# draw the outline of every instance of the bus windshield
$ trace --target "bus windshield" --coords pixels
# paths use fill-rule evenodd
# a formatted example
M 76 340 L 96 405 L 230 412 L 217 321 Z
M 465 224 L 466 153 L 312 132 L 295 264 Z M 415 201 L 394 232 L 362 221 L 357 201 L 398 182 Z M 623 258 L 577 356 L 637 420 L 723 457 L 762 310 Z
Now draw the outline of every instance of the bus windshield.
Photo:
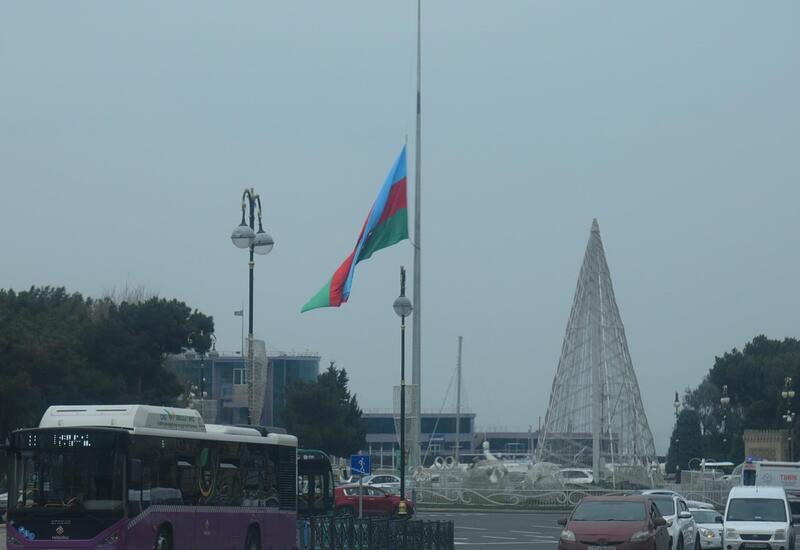
M 14 455 L 14 485 L 9 492 L 9 509 L 15 516 L 48 513 L 62 514 L 73 512 L 91 516 L 123 515 L 122 455 L 115 448 L 113 437 L 97 437 L 87 434 L 40 433 L 29 435 Z

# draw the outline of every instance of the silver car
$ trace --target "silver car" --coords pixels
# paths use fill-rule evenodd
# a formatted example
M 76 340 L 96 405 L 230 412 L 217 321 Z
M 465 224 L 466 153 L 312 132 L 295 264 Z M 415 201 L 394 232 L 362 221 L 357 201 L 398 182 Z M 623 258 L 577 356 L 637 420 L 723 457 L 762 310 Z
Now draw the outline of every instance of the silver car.
M 668 531 L 670 535 L 671 550 L 700 550 L 700 542 L 694 518 L 689 510 L 685 500 L 676 494 L 651 494 L 650 498 L 657 506 L 662 515 L 667 521 Z
M 723 521 L 722 514 L 712 509 L 702 508 L 690 508 L 696 524 L 700 542 L 700 548 L 704 550 L 722 549 Z

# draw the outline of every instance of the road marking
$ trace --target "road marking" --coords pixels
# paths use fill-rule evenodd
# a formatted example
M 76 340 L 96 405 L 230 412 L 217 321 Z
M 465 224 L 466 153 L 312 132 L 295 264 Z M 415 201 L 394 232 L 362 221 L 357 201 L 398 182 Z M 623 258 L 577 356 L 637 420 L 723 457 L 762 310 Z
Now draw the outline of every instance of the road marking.
M 455 525 L 456 530 L 457 529 L 461 529 L 472 530 L 485 531 L 489 528 L 472 527 L 463 526 L 459 525 Z
M 487 535 L 483 535 L 483 538 L 497 539 L 502 540 L 518 540 L 514 537 L 492 536 Z

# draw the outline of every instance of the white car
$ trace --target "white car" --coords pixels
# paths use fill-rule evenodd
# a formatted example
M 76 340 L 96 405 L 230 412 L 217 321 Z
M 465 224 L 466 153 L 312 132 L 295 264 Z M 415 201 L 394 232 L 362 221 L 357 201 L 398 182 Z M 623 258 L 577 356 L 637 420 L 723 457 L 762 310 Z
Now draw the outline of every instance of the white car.
M 704 550 L 722 549 L 723 521 L 722 514 L 712 509 L 702 508 L 690 508 L 696 524 L 700 542 L 700 548 Z
M 793 550 L 795 542 L 791 511 L 785 490 L 781 487 L 749 486 L 738 486 L 731 489 L 725 510 L 723 545 L 731 550 L 750 549 L 779 550 Z
M 592 470 L 580 468 L 565 468 L 560 470 L 561 479 L 564 483 L 571 484 L 590 484 L 594 482 Z
M 667 521 L 667 526 L 670 537 L 670 550 L 700 550 L 700 542 L 695 521 L 684 499 L 676 494 L 660 494 L 656 492 L 650 493 L 645 491 L 656 504 L 661 514 Z
M 400 479 L 398 476 L 390 474 L 378 474 L 367 477 L 363 480 L 363 483 L 370 486 L 387 489 L 400 489 Z M 408 482 L 408 477 L 406 481 Z

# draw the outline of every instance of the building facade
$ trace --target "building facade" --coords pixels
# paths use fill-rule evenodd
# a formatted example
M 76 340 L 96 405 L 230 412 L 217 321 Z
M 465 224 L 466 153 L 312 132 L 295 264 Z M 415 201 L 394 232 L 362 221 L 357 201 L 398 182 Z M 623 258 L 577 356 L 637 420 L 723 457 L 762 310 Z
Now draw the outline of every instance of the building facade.
M 366 448 L 361 451 L 371 456 L 373 468 L 380 469 L 397 469 L 399 462 L 399 421 L 391 410 L 364 410 L 361 421 L 366 433 Z M 422 415 L 420 445 L 420 455 L 423 465 L 430 466 L 436 458 L 454 455 L 456 446 L 456 412 L 423 411 Z M 459 454 L 468 455 L 473 452 L 472 444 L 474 436 L 475 413 L 462 412 L 460 417 Z
M 239 352 L 198 355 L 191 352 L 168 357 L 165 368 L 175 373 L 185 390 L 183 395 L 188 395 L 192 385 L 196 388 L 197 399 L 193 402 L 201 411 L 206 422 L 226 424 L 246 424 L 248 415 L 247 374 L 246 361 Z M 314 381 L 319 374 L 320 356 L 312 353 L 292 354 L 276 352 L 267 354 L 267 380 L 261 417 L 258 423 L 262 425 L 284 427 L 285 389 L 294 381 Z M 206 394 L 203 400 L 199 393 L 202 386 Z M 201 374 L 205 381 L 201 385 Z

